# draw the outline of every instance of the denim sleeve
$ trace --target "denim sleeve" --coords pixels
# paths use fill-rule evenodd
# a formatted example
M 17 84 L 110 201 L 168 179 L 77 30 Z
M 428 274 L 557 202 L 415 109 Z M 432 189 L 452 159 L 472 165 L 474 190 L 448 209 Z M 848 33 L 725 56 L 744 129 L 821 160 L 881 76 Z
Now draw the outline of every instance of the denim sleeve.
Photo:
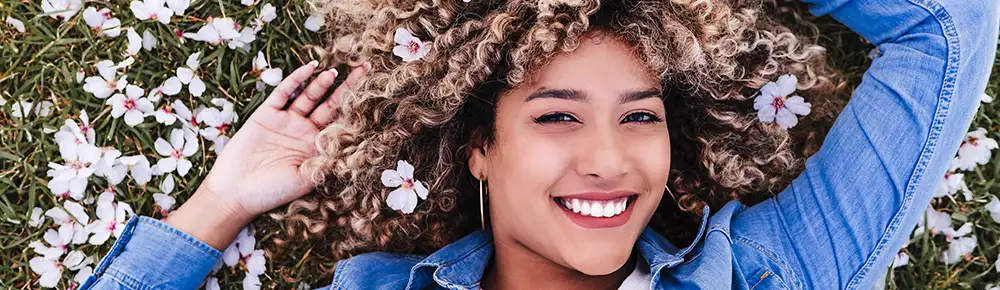
M 935 186 L 946 171 L 972 121 L 985 88 L 995 54 L 998 37 L 998 0 L 804 0 L 814 14 L 832 16 L 877 46 L 883 54 L 874 60 L 844 111 L 840 114 L 818 153 L 807 159 L 804 172 L 786 189 L 775 197 L 745 210 L 731 220 L 733 237 L 760 245 L 756 248 L 782 266 L 795 288 L 816 289 L 871 289 L 904 241 L 908 239 L 917 221 L 929 203 Z
M 158 220 L 143 216 L 132 218 L 128 223 L 122 234 L 99 264 L 93 275 L 81 286 L 80 290 L 129 289 L 197 289 L 214 266 L 220 261 L 222 253 L 205 243 Z

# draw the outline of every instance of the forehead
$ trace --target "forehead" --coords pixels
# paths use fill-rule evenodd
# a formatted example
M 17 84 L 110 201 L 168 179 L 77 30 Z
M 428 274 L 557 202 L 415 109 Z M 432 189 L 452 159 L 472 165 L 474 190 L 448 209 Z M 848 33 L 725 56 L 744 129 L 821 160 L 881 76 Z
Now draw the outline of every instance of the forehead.
M 645 63 L 634 54 L 632 47 L 614 37 L 592 34 L 580 39 L 580 46 L 572 52 L 557 54 L 551 61 L 534 72 L 531 81 L 519 86 L 510 92 L 513 95 L 524 95 L 542 87 L 556 89 L 573 89 L 588 92 L 592 95 L 599 96 L 617 97 L 620 92 L 627 90 L 643 90 L 657 87 L 659 83 L 658 78 L 650 72 Z

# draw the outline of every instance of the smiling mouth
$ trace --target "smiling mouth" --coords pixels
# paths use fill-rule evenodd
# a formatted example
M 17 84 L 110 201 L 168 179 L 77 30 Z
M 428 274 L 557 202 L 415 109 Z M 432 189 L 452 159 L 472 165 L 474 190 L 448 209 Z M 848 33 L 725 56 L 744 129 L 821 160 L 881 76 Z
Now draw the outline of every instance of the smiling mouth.
M 637 194 L 628 196 L 605 200 L 555 197 L 554 200 L 559 206 L 575 215 L 583 217 L 600 218 L 609 218 L 616 217 L 627 211 L 637 197 Z

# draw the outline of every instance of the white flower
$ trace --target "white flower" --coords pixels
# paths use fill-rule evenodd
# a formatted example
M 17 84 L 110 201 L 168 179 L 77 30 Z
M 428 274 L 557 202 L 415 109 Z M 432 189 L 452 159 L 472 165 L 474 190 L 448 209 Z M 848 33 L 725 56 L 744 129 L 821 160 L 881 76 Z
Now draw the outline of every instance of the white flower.
M 991 103 L 994 99 L 994 97 L 984 92 L 983 93 L 981 96 L 981 102 L 984 103 Z
M 186 67 L 177 68 L 177 76 L 180 82 L 188 85 L 189 92 L 194 96 L 201 96 L 204 92 L 206 88 L 205 84 L 196 73 L 199 67 L 200 51 L 189 56 L 186 62 Z
M 223 253 L 223 262 L 230 267 L 238 265 L 239 261 L 249 257 L 254 251 L 256 240 L 252 232 L 248 227 L 244 227 L 234 240 Z
M 98 199 L 96 213 L 99 219 L 88 225 L 88 229 L 94 235 L 90 237 L 89 243 L 95 245 L 101 245 L 105 243 L 112 234 L 115 238 L 119 238 L 125 227 L 125 223 L 128 217 L 134 214 L 130 206 L 123 202 L 114 202 L 114 194 L 110 192 L 104 191 Z
M 990 201 L 985 207 L 985 208 L 995 222 L 1000 223 L 1000 200 L 995 196 L 991 196 L 991 200 Z
M 122 75 L 119 79 L 114 64 L 111 60 L 103 60 L 95 64 L 101 76 L 92 76 L 86 78 L 83 88 L 86 92 L 92 93 L 96 98 L 103 99 L 108 98 L 111 94 L 122 89 L 124 89 L 127 84 L 126 76 Z
M 75 77 L 76 81 L 77 84 L 82 83 L 86 75 L 83 68 L 82 67 L 78 67 Z
M 267 23 L 271 22 L 272 21 L 277 17 L 276 8 L 272 5 L 269 2 L 262 7 L 259 18 L 262 22 Z
M 261 73 L 261 81 L 266 84 L 272 86 L 276 86 L 280 83 L 283 78 L 283 74 L 280 68 L 268 68 Z
M 961 191 L 965 200 L 970 201 L 972 200 L 972 192 L 968 187 L 964 179 L 964 174 L 960 173 L 956 173 L 953 171 L 947 171 L 943 178 L 938 184 L 935 192 L 933 196 L 935 198 L 953 195 L 958 192 Z
M 169 194 L 173 191 L 175 184 L 172 175 L 166 175 L 159 188 L 163 194 Z M 172 205 L 172 201 L 170 204 Z
M 946 213 L 939 212 L 930 207 L 928 207 L 925 212 L 926 222 L 923 218 L 919 220 L 915 235 L 923 232 L 926 224 L 926 228 L 930 230 L 932 234 L 944 234 L 949 240 L 967 235 L 972 232 L 972 223 L 964 223 L 959 229 L 955 230 L 952 226 L 952 217 Z
M 68 144 L 65 146 L 60 146 L 60 151 L 64 160 L 64 164 L 49 163 L 51 170 L 47 173 L 53 178 L 48 184 L 49 189 L 55 194 L 61 197 L 65 197 L 69 196 L 77 200 L 83 197 L 83 193 L 88 183 L 88 178 L 93 174 L 96 169 L 96 164 L 100 157 L 100 149 L 90 144 Z
M 142 38 L 142 46 L 145 50 L 150 51 L 152 51 L 157 45 L 157 40 L 153 34 L 152 34 L 148 29 L 143 31 Z
M 240 37 L 239 26 L 231 18 L 225 17 L 227 18 L 209 18 L 205 26 L 201 27 L 196 33 L 184 33 L 183 37 L 203 41 L 214 45 L 223 43 L 225 41 Z
M 94 144 L 96 137 L 96 132 L 91 126 L 88 115 L 85 110 L 81 110 L 80 117 L 81 123 L 78 125 L 74 120 L 67 119 L 65 123 L 55 135 L 56 144 L 62 144 L 65 142 L 73 142 L 76 144 L 88 143 L 89 144 Z
M 101 32 L 104 36 L 115 37 L 119 36 L 121 31 L 121 21 L 117 18 L 112 17 L 110 9 L 106 8 L 99 10 L 93 7 L 87 7 L 82 14 L 84 20 L 87 25 L 97 32 Z
M 253 251 L 249 256 L 246 261 L 246 266 L 248 274 L 254 275 L 254 276 L 263 274 L 266 269 L 266 260 L 263 250 L 258 250 Z
M 65 22 L 74 16 L 82 7 L 82 0 L 41 0 L 41 8 L 43 13 L 55 19 L 59 19 Z
M 130 8 L 134 15 L 141 20 L 146 20 L 150 19 L 158 21 L 163 24 L 170 24 L 170 18 L 174 15 L 174 11 L 166 7 L 165 6 L 164 0 L 146 0 L 142 1 L 131 1 Z
M 32 112 L 33 107 L 33 103 L 29 101 L 19 101 L 12 104 L 11 109 L 11 116 L 15 118 L 21 118 L 29 116 Z
M 171 211 L 176 202 L 176 199 L 166 194 L 162 193 L 157 193 L 152 195 L 155 203 L 159 209 L 160 213 L 164 217 L 168 216 L 170 211 Z M 168 182 L 165 179 L 164 183 Z M 171 188 L 174 185 L 170 184 Z M 161 183 L 161 187 L 165 187 L 162 185 Z M 172 182 L 172 177 L 171 179 L 171 184 Z
M 71 224 L 65 224 L 57 228 L 60 230 L 48 229 L 43 236 L 43 240 L 49 245 L 47 246 L 39 242 L 35 242 L 31 246 L 36 253 L 40 254 L 49 259 L 56 259 L 58 258 L 68 251 L 68 246 L 72 244 L 76 230 L 75 226 Z
M 126 29 L 128 42 L 126 52 L 127 55 L 137 55 L 142 48 L 142 37 L 137 33 L 136 33 L 134 29 L 130 27 L 130 28 Z
M 114 69 L 122 69 L 127 67 L 133 64 L 135 60 L 132 56 L 128 56 L 126 59 L 119 63 L 115 65 Z
M 986 137 L 987 130 L 983 128 L 980 128 L 967 134 L 960 147 L 957 156 L 951 161 L 952 170 L 961 170 L 970 171 L 974 170 L 976 166 L 987 164 L 991 158 L 991 151 L 1000 147 L 996 140 Z
M 149 163 L 145 156 L 139 155 L 134 156 L 127 156 L 119 158 L 119 162 L 125 166 L 130 172 L 133 179 L 140 185 L 144 185 L 151 180 L 152 171 Z
M 182 87 L 182 84 L 180 80 L 177 76 L 173 76 L 164 81 L 164 83 L 160 86 L 155 88 L 150 91 L 147 97 L 150 101 L 154 102 L 158 102 L 163 95 L 173 96 L 179 93 Z
M 78 203 L 66 200 L 62 208 L 55 207 L 50 209 L 45 212 L 45 215 L 52 218 L 54 224 L 59 225 L 75 225 L 88 224 L 90 220 L 88 215 L 84 211 L 83 207 Z
M 951 240 L 948 249 L 941 253 L 940 261 L 950 265 L 960 261 L 963 257 L 972 253 L 977 244 L 977 240 L 975 236 L 965 237 Z
M 170 125 L 176 122 L 177 117 L 174 113 L 173 109 L 170 104 L 163 104 L 160 108 L 156 110 L 154 114 L 156 121 L 165 125 Z M 175 100 L 175 102 L 179 102 L 181 100 Z
M 261 283 L 258 276 L 256 275 L 252 275 L 248 273 L 244 278 L 243 283 L 242 281 L 243 288 L 241 289 L 248 290 L 259 290 L 261 285 Z
M 776 122 L 783 129 L 788 129 L 794 127 L 798 122 L 796 115 L 804 116 L 809 114 L 811 110 L 811 104 L 807 102 L 800 96 L 790 96 L 796 91 L 797 78 L 793 75 L 782 75 L 776 82 L 769 82 L 760 89 L 760 95 L 755 98 L 754 103 L 754 109 L 758 111 L 758 117 L 761 122 L 767 123 Z
M 38 227 L 42 225 L 44 223 L 45 217 L 42 216 L 43 212 L 43 210 L 42 209 L 38 207 L 34 207 L 31 212 L 29 222 L 28 220 L 28 225 L 32 227 Z
M 176 170 L 180 176 L 185 176 L 193 165 L 186 158 L 196 153 L 198 149 L 198 141 L 196 136 L 192 131 L 184 129 L 173 129 L 170 135 L 170 143 L 160 137 L 156 140 L 154 146 L 157 152 L 164 157 L 158 161 L 157 165 L 165 174 Z
M 183 16 L 185 11 L 190 5 L 191 0 L 166 0 L 167 6 L 173 11 L 175 15 Z
M 222 107 L 222 111 L 216 108 L 207 108 L 198 114 L 198 119 L 209 126 L 200 130 L 201 135 L 214 142 L 213 148 L 217 154 L 221 153 L 229 139 L 225 134 L 231 126 L 233 122 L 237 121 L 237 116 L 234 110 L 233 104 L 224 99 L 218 98 L 212 100 L 213 104 Z
M 245 6 L 251 6 L 254 2 L 254 0 L 240 0 L 240 3 Z
M 892 266 L 893 269 L 908 265 L 910 257 L 909 256 L 906 252 L 902 251 L 900 251 L 895 257 Z
M 414 167 L 406 161 L 398 160 L 396 170 L 384 170 L 381 176 L 381 180 L 384 186 L 389 187 L 398 187 L 389 194 L 386 200 L 387 204 L 394 210 L 400 210 L 405 214 L 412 213 L 416 206 L 418 201 L 418 196 L 421 199 L 426 199 L 429 191 L 423 183 L 414 179 L 413 175 L 414 171 Z
M 89 266 L 84 266 L 86 267 L 81 268 L 74 277 L 73 280 L 77 283 L 81 285 L 86 282 L 89 277 L 93 274 L 93 268 Z
M 42 101 L 34 107 L 33 112 L 39 117 L 47 117 L 51 115 L 51 108 L 53 105 L 53 103 L 49 101 Z
M 32 271 L 40 276 L 39 281 L 39 285 L 46 288 L 54 288 L 58 283 L 62 275 L 63 269 L 68 269 L 74 271 L 79 270 L 92 263 L 92 259 L 86 256 L 83 252 L 77 251 L 73 251 L 67 255 L 65 259 L 61 263 L 54 260 L 41 257 L 32 258 L 29 262 L 30 267 Z
M 218 278 L 214 277 L 208 277 L 204 283 L 204 288 L 202 289 L 209 290 L 220 290 L 221 288 L 219 284 Z
M 5 23 L 15 28 L 18 32 L 23 33 L 26 31 L 25 27 L 23 22 L 15 18 L 8 16 L 7 16 L 5 20 Z
M 325 24 L 325 17 L 319 13 L 311 15 L 304 21 L 303 26 L 308 30 L 315 32 L 319 31 Z M 397 34 L 398 36 L 398 29 Z M 398 44 L 398 39 L 397 42 Z
M 101 147 L 101 158 L 97 163 L 94 175 L 105 177 L 110 185 L 117 185 L 123 180 L 127 173 L 127 167 L 119 162 L 118 158 L 122 155 L 120 151 L 111 147 Z
M 429 52 L 430 46 L 414 36 L 407 30 L 403 28 L 397 28 L 394 37 L 394 41 L 396 45 L 393 49 L 393 54 L 401 58 L 405 62 L 409 62 L 421 59 Z
M 183 123 L 185 128 L 192 131 L 198 131 L 200 128 L 199 120 L 197 116 L 201 111 L 205 109 L 203 106 L 199 106 L 192 112 L 188 107 L 178 100 L 174 100 L 176 101 L 172 104 L 172 108 L 175 114 Z
M 130 126 L 134 126 L 143 122 L 146 115 L 154 112 L 154 108 L 151 101 L 144 97 L 144 90 L 137 86 L 133 85 L 128 85 L 126 89 L 126 95 L 116 94 L 106 101 L 107 104 L 112 106 L 111 114 L 114 118 L 118 118 L 124 116 L 125 123 Z
M 245 51 L 249 51 L 249 44 L 255 40 L 256 40 L 256 34 L 257 30 L 253 28 L 249 27 L 243 27 L 240 31 L 238 36 L 232 39 L 228 42 L 228 47 L 231 49 L 241 48 Z

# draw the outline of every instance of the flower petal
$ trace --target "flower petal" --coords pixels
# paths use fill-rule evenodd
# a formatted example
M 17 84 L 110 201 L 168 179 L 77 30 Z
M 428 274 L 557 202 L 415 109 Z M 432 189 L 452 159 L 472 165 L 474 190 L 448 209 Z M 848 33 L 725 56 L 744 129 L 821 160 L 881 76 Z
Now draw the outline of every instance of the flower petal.
M 389 187 L 398 187 L 402 184 L 403 180 L 399 173 L 395 170 L 384 170 L 381 176 L 381 180 L 384 186 Z
M 188 87 L 190 93 L 194 96 L 200 96 L 205 92 L 206 88 L 206 86 L 204 82 L 198 76 L 194 76 L 191 81 Z
M 414 184 L 414 190 L 417 196 L 421 198 L 422 199 L 426 199 L 428 195 L 428 190 L 424 183 L 420 181 L 415 181 Z
M 271 68 L 264 70 L 261 74 L 261 80 L 265 83 L 271 86 L 276 86 L 280 83 L 283 78 L 282 72 L 280 68 Z
M 165 140 L 161 138 L 158 138 L 154 143 L 154 147 L 158 154 L 162 155 L 163 156 L 168 156 L 172 153 L 173 149 L 169 143 Z
M 805 102 L 803 98 L 799 96 L 793 96 L 790 98 L 788 98 L 784 104 L 786 109 L 790 111 L 795 114 L 803 116 L 808 115 L 811 111 L 811 103 Z
M 403 179 L 413 179 L 413 176 L 414 168 L 411 164 L 404 160 L 401 160 L 397 161 L 397 166 L 396 170 Z
M 782 75 L 777 81 L 777 91 L 775 92 L 777 96 L 783 96 L 787 97 L 795 92 L 797 84 L 797 77 L 794 75 Z
M 409 197 L 415 194 L 411 190 L 404 188 L 397 188 L 391 192 L 387 197 L 386 202 L 389 207 L 394 210 L 403 210 L 407 205 Z M 412 209 L 408 212 L 404 211 L 404 213 L 411 213 Z

